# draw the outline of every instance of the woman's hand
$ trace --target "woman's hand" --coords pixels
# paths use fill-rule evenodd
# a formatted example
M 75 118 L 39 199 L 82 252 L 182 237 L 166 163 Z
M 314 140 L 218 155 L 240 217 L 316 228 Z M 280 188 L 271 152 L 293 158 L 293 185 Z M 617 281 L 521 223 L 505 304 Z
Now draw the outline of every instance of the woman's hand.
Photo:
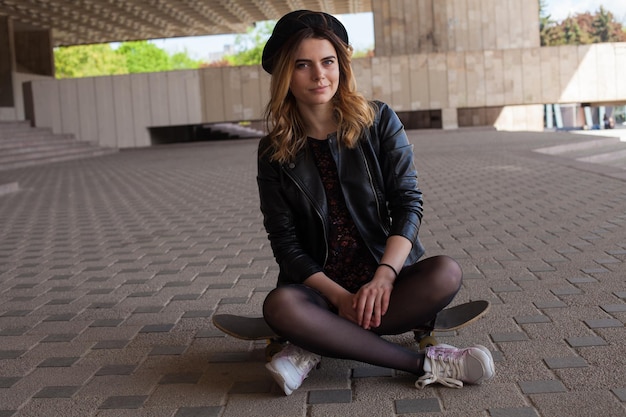
M 352 303 L 352 309 L 356 315 L 356 323 L 365 329 L 375 328 L 381 325 L 382 318 L 388 310 L 390 297 L 393 287 L 394 277 L 377 272 L 372 281 L 362 286 L 353 298 Z
M 354 304 L 355 294 L 347 292 L 340 297 L 339 297 L 335 306 L 338 312 L 338 315 L 356 324 L 359 324 L 357 312 L 353 306 Z

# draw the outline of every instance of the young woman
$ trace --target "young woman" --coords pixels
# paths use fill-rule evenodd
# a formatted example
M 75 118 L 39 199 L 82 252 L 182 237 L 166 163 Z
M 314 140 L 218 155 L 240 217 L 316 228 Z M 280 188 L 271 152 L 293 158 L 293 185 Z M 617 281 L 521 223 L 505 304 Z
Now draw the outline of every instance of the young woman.
M 404 333 L 435 318 L 436 314 L 451 302 L 461 285 L 462 271 L 452 258 L 440 256 L 419 260 L 425 252 L 417 236 L 422 216 L 422 194 L 418 187 L 412 147 L 396 114 L 382 102 L 369 102 L 357 91 L 351 67 L 351 49 L 345 28 L 336 18 L 325 13 L 300 10 L 285 15 L 278 22 L 263 51 L 262 66 L 271 76 L 271 97 L 266 109 L 269 134 L 260 141 L 258 157 L 258 185 L 264 222 L 279 269 L 278 286 L 266 298 L 263 311 L 266 322 L 290 343 L 266 365 L 287 396 L 297 389 L 322 356 L 355 360 L 412 373 L 419 377 L 416 384 L 419 388 L 434 382 L 460 387 L 464 383 L 479 383 L 492 377 L 494 373 L 492 354 L 483 345 L 462 349 L 441 345 L 418 352 L 387 341 L 380 336 Z

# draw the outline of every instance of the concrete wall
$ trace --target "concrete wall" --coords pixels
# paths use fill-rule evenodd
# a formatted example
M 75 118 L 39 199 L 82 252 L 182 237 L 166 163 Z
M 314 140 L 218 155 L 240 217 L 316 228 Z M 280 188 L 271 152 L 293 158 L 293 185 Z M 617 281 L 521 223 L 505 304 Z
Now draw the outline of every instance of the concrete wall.
M 25 116 L 24 105 L 23 84 L 31 80 L 52 79 L 54 74 L 53 54 L 51 40 L 51 30 L 20 29 L 16 31 L 10 18 L 0 15 L 0 121 L 9 121 L 24 120 Z
M 592 102 L 626 102 L 626 78 L 622 76 L 626 63 L 626 43 L 592 45 L 433 53 L 356 59 L 353 64 L 359 87 L 366 96 L 387 102 L 397 111 L 441 109 L 444 127 L 452 128 L 456 125 L 493 125 L 501 129 L 535 130 L 543 127 L 542 103 Z M 258 66 L 213 68 L 198 70 L 61 80 L 43 80 L 30 83 L 32 103 L 28 116 L 36 126 L 51 127 L 56 133 L 73 133 L 80 139 L 111 147 L 141 147 L 150 145 L 149 127 L 261 119 L 264 105 L 268 98 L 269 77 Z
M 15 53 L 13 45 L 13 26 L 11 20 L 4 16 L 0 16 L 0 108 L 11 108 L 15 107 L 15 102 L 13 88 L 13 79 L 12 75 L 15 67 Z
M 538 27 L 538 2 L 533 0 L 387 0 L 385 1 L 372 1 L 376 50 L 376 56 L 388 56 L 423 53 L 455 51 L 459 52 L 539 47 L 540 43 Z
M 53 77 L 33 74 L 27 74 L 16 72 L 11 73 L 11 78 L 13 85 L 13 97 L 15 104 L 14 106 L 6 107 L 0 106 L 0 121 L 22 121 L 26 119 L 25 111 L 23 86 L 30 81 L 39 80 L 48 80 L 55 81 Z

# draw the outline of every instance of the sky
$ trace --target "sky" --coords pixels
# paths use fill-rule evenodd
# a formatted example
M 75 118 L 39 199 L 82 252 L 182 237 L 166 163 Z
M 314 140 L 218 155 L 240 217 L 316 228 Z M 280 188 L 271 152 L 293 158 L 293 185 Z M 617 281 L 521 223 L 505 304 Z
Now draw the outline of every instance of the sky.
M 192 58 L 199 59 L 207 59 L 211 54 L 223 52 L 226 45 L 230 45 L 234 44 L 236 35 L 214 35 L 210 36 L 204 36 L 181 38 L 174 38 L 150 41 L 171 53 L 187 51 Z M 349 35 L 350 42 L 356 50 L 365 50 L 372 49 L 374 45 L 373 18 L 372 13 L 361 13 L 357 14 L 348 14 L 335 16 L 344 24 Z
M 217 53 L 223 52 L 226 45 L 233 45 L 236 35 L 215 35 L 209 36 L 164 39 L 151 41 L 171 53 L 186 51 L 192 58 L 208 61 Z M 546 0 L 546 14 L 550 15 L 553 20 L 560 21 L 574 14 L 588 12 L 595 13 L 601 5 L 613 14 L 616 20 L 626 26 L 626 0 Z M 366 50 L 374 48 L 373 17 L 371 13 L 359 13 L 361 14 L 340 15 L 336 16 L 346 27 L 350 38 L 350 42 L 356 50 Z

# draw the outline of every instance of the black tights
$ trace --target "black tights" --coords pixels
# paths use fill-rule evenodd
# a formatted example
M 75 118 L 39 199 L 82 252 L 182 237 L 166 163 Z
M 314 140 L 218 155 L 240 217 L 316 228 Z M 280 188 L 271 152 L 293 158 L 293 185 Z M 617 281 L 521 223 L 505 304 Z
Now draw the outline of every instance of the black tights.
M 451 258 L 444 256 L 437 256 L 425 259 L 401 271 L 392 291 L 389 308 L 378 328 L 366 330 L 354 323 L 339 316 L 321 295 L 316 291 L 303 285 L 291 285 L 278 287 L 269 294 L 264 302 L 263 313 L 266 321 L 278 334 L 306 350 L 328 357 L 353 360 L 421 375 L 424 355 L 383 339 L 380 335 L 391 335 L 405 333 L 422 324 L 427 323 L 435 318 L 436 314 L 450 303 L 460 288 L 462 279 L 461 267 Z

